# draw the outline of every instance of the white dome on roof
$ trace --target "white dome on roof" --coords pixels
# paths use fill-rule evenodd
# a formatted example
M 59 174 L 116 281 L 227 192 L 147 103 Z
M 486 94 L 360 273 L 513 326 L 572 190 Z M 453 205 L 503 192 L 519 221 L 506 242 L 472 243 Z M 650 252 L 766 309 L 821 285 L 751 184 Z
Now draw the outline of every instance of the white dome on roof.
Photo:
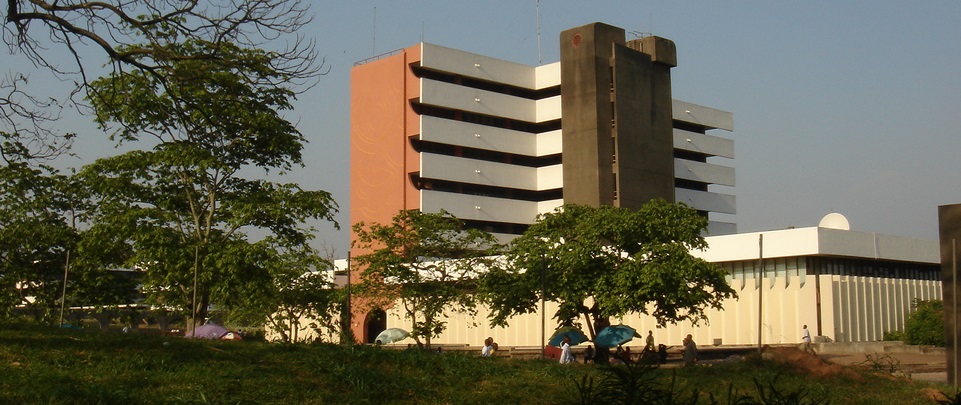
M 839 213 L 830 213 L 822 218 L 817 227 L 824 228 L 844 230 L 850 230 L 849 222 L 845 216 Z

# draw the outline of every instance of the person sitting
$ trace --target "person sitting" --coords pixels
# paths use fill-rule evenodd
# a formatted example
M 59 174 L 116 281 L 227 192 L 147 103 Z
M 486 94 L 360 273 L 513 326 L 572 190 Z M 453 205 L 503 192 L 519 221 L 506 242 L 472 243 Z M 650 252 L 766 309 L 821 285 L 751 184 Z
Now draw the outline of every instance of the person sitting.
M 594 350 L 592 346 L 588 345 L 584 352 L 584 363 L 586 364 L 594 361 Z
M 489 357 L 492 355 L 493 347 L 493 337 L 489 337 L 484 340 L 484 345 L 480 354 L 484 357 Z
M 667 346 L 663 344 L 659 344 L 658 347 L 658 351 L 657 353 L 659 362 L 664 365 L 667 361 L 668 355 L 667 349 Z

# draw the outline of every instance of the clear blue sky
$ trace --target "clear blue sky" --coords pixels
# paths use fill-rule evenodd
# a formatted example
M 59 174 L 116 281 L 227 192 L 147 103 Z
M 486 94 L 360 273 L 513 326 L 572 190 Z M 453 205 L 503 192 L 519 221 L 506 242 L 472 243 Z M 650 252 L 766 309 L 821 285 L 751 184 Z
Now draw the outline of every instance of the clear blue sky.
M 558 60 L 558 33 L 564 29 L 597 21 L 674 40 L 677 47 L 678 67 L 673 70 L 673 97 L 734 113 L 735 131 L 726 135 L 736 140 L 737 222 L 740 232 L 813 226 L 826 214 L 837 211 L 847 216 L 854 230 L 937 239 L 937 206 L 961 202 L 961 1 L 849 1 L 764 2 L 540 1 L 540 59 L 547 64 Z M 423 41 L 531 65 L 539 63 L 536 1 L 490 1 L 353 1 L 312 3 L 316 18 L 304 35 L 313 38 L 330 71 L 312 90 L 301 96 L 292 115 L 309 141 L 304 154 L 308 165 L 285 180 L 299 182 L 304 188 L 330 190 L 341 206 L 341 232 L 323 226 L 317 241 L 344 257 L 348 243 L 349 171 L 349 73 L 354 61 Z M 85 159 L 111 151 L 100 133 L 82 134 L 78 151 Z

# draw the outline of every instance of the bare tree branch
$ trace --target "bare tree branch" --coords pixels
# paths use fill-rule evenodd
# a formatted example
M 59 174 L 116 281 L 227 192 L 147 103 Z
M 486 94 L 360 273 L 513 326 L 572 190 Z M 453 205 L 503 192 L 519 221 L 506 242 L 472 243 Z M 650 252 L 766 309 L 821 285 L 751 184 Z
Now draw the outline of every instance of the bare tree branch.
M 50 159 L 60 155 L 70 146 L 74 134 L 59 134 L 48 129 L 45 125 L 59 118 L 60 105 L 53 99 L 38 99 L 21 90 L 21 85 L 28 83 L 28 76 L 21 74 L 11 74 L 0 81 L 0 159 L 7 163 L 36 159 Z
M 115 73 L 129 70 L 152 76 L 162 83 L 176 63 L 186 60 L 200 60 L 234 70 L 250 85 L 285 87 L 297 95 L 315 85 L 318 77 L 326 73 L 325 61 L 317 56 L 314 42 L 298 33 L 313 19 L 308 12 L 310 2 L 299 0 L 120 0 L 111 2 L 75 0 L 7 0 L 1 38 L 12 54 L 21 54 L 36 67 L 45 69 L 61 79 L 76 86 L 67 97 L 82 110 L 83 100 L 74 98 L 78 93 L 89 99 L 99 97 L 88 85 L 97 75 L 87 74 L 103 65 L 111 65 Z M 242 62 L 225 53 L 225 48 L 266 49 L 271 54 L 268 72 L 245 68 Z M 214 45 L 196 52 L 183 52 L 179 47 L 189 43 L 206 43 Z M 58 58 L 64 54 L 65 47 L 71 58 L 70 67 L 61 66 Z M 106 59 L 89 58 L 98 52 Z M 9 113 L 22 113 L 24 109 L 11 109 Z

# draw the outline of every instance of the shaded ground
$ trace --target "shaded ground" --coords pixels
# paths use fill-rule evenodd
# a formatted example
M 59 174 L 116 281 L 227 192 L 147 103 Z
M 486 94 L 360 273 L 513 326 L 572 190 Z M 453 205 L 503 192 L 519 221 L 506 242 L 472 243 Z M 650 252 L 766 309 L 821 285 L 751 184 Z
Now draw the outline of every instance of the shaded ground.
M 840 353 L 820 354 L 819 357 L 832 363 L 844 365 L 856 365 L 860 364 L 869 365 L 876 361 L 887 362 L 893 362 L 900 365 L 901 369 L 907 373 L 946 372 L 946 356 L 943 354 L 930 354 L 901 352 L 903 353 Z
M 894 353 L 838 353 L 820 354 L 819 357 L 831 363 L 842 365 L 854 365 L 872 368 L 885 367 L 899 370 L 915 379 L 943 383 L 947 383 L 947 357 L 943 354 L 934 354 L 902 352 Z
M 768 347 L 764 352 L 764 357 L 777 361 L 793 365 L 800 371 L 807 373 L 816 378 L 823 379 L 838 376 L 843 376 L 858 381 L 862 380 L 859 375 L 844 364 L 836 362 L 829 362 L 817 355 L 805 352 L 794 347 Z

